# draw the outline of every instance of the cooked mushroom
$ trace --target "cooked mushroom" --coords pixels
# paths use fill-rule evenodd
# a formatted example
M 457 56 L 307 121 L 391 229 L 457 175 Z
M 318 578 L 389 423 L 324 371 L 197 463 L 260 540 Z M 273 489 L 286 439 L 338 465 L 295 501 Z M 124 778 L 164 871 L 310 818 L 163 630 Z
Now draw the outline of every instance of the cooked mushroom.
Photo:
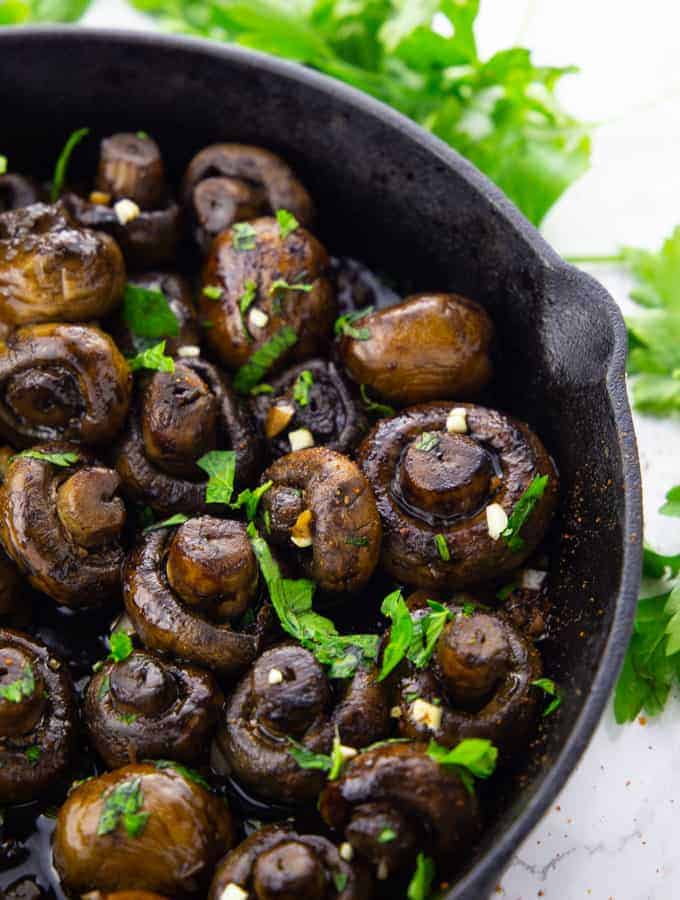
M 271 361 L 270 372 L 282 369 L 287 362 L 305 360 L 324 350 L 329 345 L 336 309 L 334 291 L 326 273 L 329 263 L 325 248 L 301 226 L 283 238 L 277 222 L 274 218 L 261 218 L 241 227 L 251 230 L 244 236 L 236 226 L 219 235 L 214 242 L 203 269 L 200 311 L 203 319 L 211 324 L 205 337 L 225 364 L 234 369 L 244 365 L 256 351 L 272 340 L 287 326 L 294 334 L 295 342 Z
M 37 203 L 30 206 L 0 214 L 0 320 L 9 325 L 63 321 L 80 322 L 106 315 L 120 302 L 125 284 L 125 270 L 119 246 L 108 235 L 81 227 L 75 223 L 62 207 Z
M 90 892 L 82 896 L 82 900 L 171 900 L 156 893 L 145 891 L 133 890 L 131 891 L 119 891 L 103 893 L 99 891 Z
M 125 506 L 117 494 L 121 481 L 116 472 L 102 466 L 86 451 L 77 445 L 56 442 L 40 445 L 13 459 L 0 489 L 0 539 L 6 551 L 33 586 L 63 605 L 73 607 L 89 606 L 120 595 L 120 568 L 123 558 L 120 536 L 125 522 Z
M 210 507 L 206 500 L 206 474 L 196 463 L 208 451 L 233 449 L 236 453 L 235 486 L 242 489 L 255 478 L 259 469 L 261 444 L 249 411 L 236 397 L 224 377 L 215 366 L 198 357 L 186 357 L 176 364 L 173 372 L 156 372 L 151 379 L 140 384 L 137 402 L 128 420 L 127 429 L 116 451 L 116 465 L 128 493 L 162 516 L 208 512 Z
M 340 340 L 339 353 L 347 372 L 357 383 L 366 385 L 379 396 L 391 402 L 403 405 L 438 399 L 473 399 L 491 379 L 492 369 L 489 353 L 493 335 L 493 325 L 487 313 L 479 304 L 457 294 L 419 294 L 399 304 L 370 314 L 360 320 L 361 338 L 344 335 Z
M 179 206 L 170 195 L 165 184 L 164 166 L 157 143 L 149 136 L 121 133 L 104 139 L 101 143 L 99 167 L 95 191 L 86 199 L 74 193 L 65 194 L 61 201 L 73 217 L 83 226 L 107 233 L 116 239 L 129 266 L 134 269 L 148 268 L 173 262 L 181 234 L 181 214 Z
M 286 643 L 268 650 L 260 656 L 227 700 L 225 719 L 217 734 L 217 743 L 234 778 L 259 797 L 280 803 L 297 805 L 312 800 L 322 787 L 326 775 L 317 769 L 300 767 L 290 752 L 292 739 L 314 753 L 330 754 L 336 728 L 343 745 L 357 749 L 387 736 L 390 725 L 386 694 L 372 670 L 359 669 L 353 679 L 335 692 L 321 665 L 309 651 L 297 645 Z
M 558 490 L 557 472 L 545 448 L 528 426 L 497 411 L 469 404 L 431 403 L 408 408 L 394 418 L 380 421 L 359 448 L 359 462 L 373 489 L 384 529 L 382 564 L 397 581 L 423 588 L 457 588 L 505 575 L 523 562 L 533 551 L 545 533 L 556 505 Z M 547 484 L 512 542 L 502 536 L 509 518 L 523 495 L 537 476 L 548 476 Z
M 113 768 L 141 759 L 166 758 L 189 763 L 194 762 L 206 752 L 222 701 L 221 693 L 212 675 L 204 670 L 188 665 L 175 664 L 152 653 L 137 650 L 121 662 L 109 661 L 93 676 L 86 693 L 84 711 L 90 739 L 108 767 Z
M 7 173 L 0 176 L 0 213 L 23 208 L 39 202 L 43 199 L 43 193 L 38 182 L 31 178 L 14 173 Z
M 255 618 L 258 577 L 257 563 L 244 527 L 241 523 L 204 516 L 186 522 L 177 528 L 153 531 L 144 536 L 126 562 L 123 577 L 125 606 L 137 633 L 147 647 L 194 661 L 223 675 L 233 675 L 241 672 L 256 658 L 269 617 L 268 606 L 263 607 Z M 249 612 L 251 624 L 243 624 L 244 615 Z
M 349 458 L 326 448 L 310 448 L 288 454 L 275 462 L 262 476 L 263 481 L 271 480 L 274 484 L 263 496 L 260 509 L 267 523 L 266 530 L 271 541 L 295 553 L 302 569 L 324 590 L 334 592 L 348 592 L 357 590 L 367 582 L 376 567 L 380 553 L 381 527 L 372 491 L 360 470 Z
M 372 893 L 370 879 L 364 867 L 344 860 L 336 847 L 326 838 L 315 835 L 301 835 L 283 826 L 270 826 L 258 830 L 230 852 L 217 867 L 207 900 L 222 900 L 231 884 L 238 887 L 252 900 L 286 900 L 294 898 L 301 900 L 368 900 Z
M 433 739 L 449 748 L 466 738 L 488 738 L 497 747 L 502 761 L 510 760 L 525 749 L 536 717 L 538 692 L 533 683 L 542 676 L 542 667 L 539 652 L 514 626 L 505 613 L 461 605 L 458 598 L 447 605 L 451 614 L 436 642 L 433 655 L 427 666 L 420 669 L 405 660 L 391 677 L 395 703 L 399 708 L 398 726 L 402 736 L 422 740 Z M 408 605 L 416 620 L 428 612 L 427 604 L 420 593 L 409 598 Z M 430 707 L 437 709 L 436 717 L 427 716 Z
M 253 399 L 253 408 L 264 433 L 273 457 L 277 458 L 292 451 L 290 433 L 304 429 L 310 433 L 315 446 L 323 446 L 341 453 L 349 453 L 355 448 L 367 429 L 367 420 L 349 386 L 333 362 L 315 358 L 287 370 L 271 382 L 272 393 L 263 393 Z
M 17 631 L 0 628 L 0 804 L 9 804 L 44 798 L 47 792 L 64 778 L 70 766 L 75 747 L 77 724 L 76 699 L 67 669 L 41 642 Z
M 227 805 L 185 774 L 171 767 L 158 768 L 152 764 L 129 765 L 87 781 L 74 788 L 59 813 L 53 843 L 54 863 L 66 890 L 76 894 L 92 891 L 149 891 L 167 895 L 175 899 L 205 895 L 215 863 L 234 843 L 234 823 Z
M 13 332 L 5 344 L 0 343 L 0 433 L 15 445 L 23 448 L 45 440 L 72 440 L 89 445 L 100 444 L 110 441 L 122 427 L 129 408 L 132 380 L 127 363 L 109 336 L 99 329 L 91 326 L 66 324 L 40 324 L 22 327 Z
M 0 617 L 4 620 L 20 611 L 23 599 L 22 580 L 19 571 L 12 561 L 5 555 L 4 551 L 0 550 Z
M 216 144 L 205 148 L 196 155 L 190 163 L 184 178 L 182 190 L 183 203 L 191 218 L 194 237 L 203 251 L 207 252 L 213 239 L 236 222 L 275 212 L 281 208 L 293 214 L 302 225 L 308 226 L 313 223 L 314 211 L 311 199 L 290 168 L 276 155 L 261 148 L 238 144 Z
M 350 761 L 339 779 L 327 782 L 319 801 L 319 809 L 324 820 L 332 828 L 341 832 L 357 854 L 377 867 L 383 876 L 411 866 L 418 851 L 424 847 L 448 871 L 459 863 L 478 835 L 481 823 L 475 795 L 467 790 L 457 771 L 442 766 L 427 754 L 425 744 L 407 742 L 388 744 L 362 753 Z M 390 842 L 381 839 L 387 829 L 395 836 Z
M 23 878 L 7 887 L 3 894 L 3 900 L 45 900 L 48 896 L 32 878 Z

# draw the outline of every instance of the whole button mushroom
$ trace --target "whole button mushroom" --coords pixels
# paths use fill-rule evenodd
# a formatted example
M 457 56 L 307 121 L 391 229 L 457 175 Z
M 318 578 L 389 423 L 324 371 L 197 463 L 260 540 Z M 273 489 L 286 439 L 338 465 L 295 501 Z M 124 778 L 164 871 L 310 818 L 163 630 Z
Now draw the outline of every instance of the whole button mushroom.
M 200 310 L 202 319 L 211 324 L 206 333 L 206 340 L 225 365 L 231 369 L 242 367 L 258 352 L 276 342 L 277 352 L 265 368 L 269 372 L 280 370 L 289 362 L 302 361 L 320 353 L 329 346 L 336 313 L 335 293 L 327 274 L 329 260 L 325 248 L 302 226 L 284 235 L 275 218 L 260 218 L 248 223 L 238 223 L 218 236 L 212 246 L 203 268 Z
M 43 198 L 44 193 L 38 183 L 32 178 L 15 173 L 7 173 L 0 176 L 0 213 L 22 208 L 40 202 Z
M 38 322 L 83 321 L 107 315 L 121 300 L 125 282 L 125 268 L 119 246 L 108 235 L 79 226 L 62 207 L 37 203 L 30 206 L 0 214 L 0 321 L 12 326 Z
M 161 516 L 207 512 L 211 509 L 206 499 L 206 473 L 198 465 L 199 459 L 212 450 L 234 450 L 236 454 L 235 487 L 243 488 L 256 477 L 260 466 L 261 443 L 249 411 L 235 395 L 222 374 L 215 366 L 197 357 L 183 357 L 175 364 L 173 372 L 158 372 L 140 383 L 126 429 L 115 450 L 116 467 L 125 485 L 126 492 Z
M 291 453 L 277 460 L 262 476 L 263 481 L 272 480 L 272 486 L 262 497 L 260 511 L 266 533 L 271 542 L 293 553 L 305 574 L 316 582 L 322 590 L 333 592 L 353 592 L 366 584 L 376 567 L 380 553 L 381 527 L 375 501 L 368 482 L 356 464 L 346 456 L 325 448 L 310 448 Z
M 101 465 L 83 448 L 73 444 L 55 442 L 37 446 L 13 458 L 0 489 L 0 539 L 7 553 L 32 585 L 62 605 L 73 607 L 91 606 L 120 594 L 120 569 L 124 554 L 120 540 L 126 517 L 125 505 L 117 493 L 121 482 L 116 472 Z
M 77 725 L 76 699 L 66 667 L 39 641 L 19 632 L 0 628 L 0 803 L 5 805 L 43 798 L 47 792 L 65 778 L 71 764 L 75 748 Z
M 302 768 L 291 753 L 293 742 L 314 753 L 330 754 L 336 730 L 343 745 L 354 749 L 368 745 L 387 736 L 390 725 L 386 691 L 377 683 L 375 670 L 360 668 L 351 680 L 342 685 L 332 685 L 323 668 L 311 652 L 297 645 L 285 643 L 264 652 L 238 684 L 227 701 L 224 720 L 217 734 L 217 743 L 227 762 L 227 769 L 236 780 L 259 797 L 282 804 L 299 805 L 312 800 L 319 792 L 327 776 L 316 768 Z
M 87 781 L 74 788 L 59 812 L 53 842 L 54 863 L 66 891 L 77 895 L 88 892 L 144 891 L 155 892 L 177 899 L 205 895 L 216 861 L 233 846 L 235 830 L 232 815 L 223 800 L 213 795 L 184 772 L 170 767 L 158 768 L 150 763 L 124 767 Z
M 220 690 L 211 674 L 199 668 L 172 662 L 149 652 L 137 650 L 121 661 L 107 661 L 92 678 L 86 692 L 84 708 L 86 724 L 91 741 L 108 767 L 114 768 L 139 759 L 158 759 L 164 757 L 190 764 L 205 755 L 223 700 Z
M 129 408 L 132 386 L 132 378 L 127 363 L 109 336 L 99 329 L 91 326 L 51 323 L 26 326 L 15 330 L 5 343 L 0 343 L 0 433 L 16 446 L 25 447 L 47 440 L 71 440 L 90 445 L 99 445 L 110 441 L 123 426 Z
M 311 199 L 288 165 L 276 155 L 262 148 L 240 144 L 216 144 L 204 148 L 191 161 L 184 177 L 182 189 L 183 204 L 191 219 L 194 237 L 203 251 L 207 252 L 214 238 L 236 222 L 275 212 L 282 209 L 292 214 L 304 227 L 313 224 L 314 211 Z
M 404 405 L 439 399 L 471 399 L 477 396 L 490 380 L 492 372 L 490 352 L 494 332 L 492 323 L 486 311 L 476 302 L 455 294 L 419 294 L 398 304 L 363 317 L 360 322 L 360 336 L 343 335 L 340 340 L 339 355 L 350 377 L 390 403 Z
M 234 887 L 238 887 L 244 895 L 257 900 L 285 900 L 289 898 L 302 898 L 310 900 L 367 900 L 372 894 L 370 879 L 364 867 L 359 864 L 352 864 L 341 857 L 337 847 L 326 838 L 315 835 L 302 835 L 282 826 L 270 826 L 258 830 L 230 852 L 218 865 L 207 900 L 223 900 L 231 885 L 235 897 Z
M 242 622 L 245 613 L 255 609 L 258 597 L 258 574 L 257 563 L 243 523 L 204 516 L 189 520 L 176 528 L 163 528 L 144 535 L 125 563 L 123 577 L 125 607 L 136 631 L 146 647 L 193 661 L 223 675 L 238 675 L 255 659 L 266 631 L 270 606 L 263 606 L 248 626 Z
M 502 413 L 472 404 L 430 403 L 408 408 L 393 418 L 379 421 L 359 448 L 358 460 L 373 490 L 383 526 L 382 565 L 398 582 L 429 589 L 460 588 L 507 574 L 527 559 L 543 538 L 555 510 L 558 494 L 558 477 L 553 462 L 537 436 L 525 424 Z M 511 517 L 518 508 L 522 512 L 516 533 L 511 529 Z

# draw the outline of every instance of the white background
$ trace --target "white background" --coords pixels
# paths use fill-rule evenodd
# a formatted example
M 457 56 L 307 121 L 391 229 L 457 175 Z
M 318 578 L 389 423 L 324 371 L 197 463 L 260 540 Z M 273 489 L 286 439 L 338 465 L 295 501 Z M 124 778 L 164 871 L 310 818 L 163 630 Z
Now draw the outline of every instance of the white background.
M 580 65 L 581 73 L 565 81 L 561 96 L 578 117 L 595 123 L 593 168 L 563 198 L 544 223 L 544 235 L 564 254 L 602 254 L 615 252 L 621 244 L 656 247 L 680 220 L 680 4 L 673 0 L 484 0 L 477 34 L 484 55 L 518 42 L 533 49 L 537 63 Z M 644 725 L 616 726 L 609 707 L 583 760 L 551 811 L 524 844 L 499 885 L 495 896 L 515 900 L 542 897 L 569 900 L 591 897 L 600 900 L 665 900 L 680 895 L 680 858 L 676 823 L 680 810 L 680 702 L 677 696 L 664 715 Z M 667 489 L 680 481 L 680 424 L 636 417 L 643 472 L 647 540 L 663 552 L 680 550 L 680 521 L 655 514 Z M 87 24 L 126 27 L 149 27 L 144 18 L 131 12 L 121 0 L 97 0 L 85 18 Z M 592 269 L 625 308 L 626 278 L 612 266 Z

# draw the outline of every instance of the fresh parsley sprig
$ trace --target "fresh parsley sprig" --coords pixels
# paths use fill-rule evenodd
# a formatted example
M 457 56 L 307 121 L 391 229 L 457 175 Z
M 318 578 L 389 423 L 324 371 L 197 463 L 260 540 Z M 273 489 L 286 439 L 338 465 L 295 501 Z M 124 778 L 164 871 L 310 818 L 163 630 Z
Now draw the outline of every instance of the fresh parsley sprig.
M 36 449 L 27 449 L 17 454 L 11 458 L 19 457 L 30 458 L 44 461 L 56 466 L 65 468 L 74 465 L 79 461 L 80 457 L 78 453 L 73 451 L 59 452 L 49 452 Z
M 429 610 L 420 617 L 412 616 L 403 598 L 401 590 L 396 590 L 385 597 L 381 606 L 381 612 L 392 620 L 389 639 L 383 653 L 381 667 L 378 680 L 383 681 L 405 657 L 417 668 L 424 668 L 431 659 L 438 639 L 444 627 L 453 615 L 450 609 L 437 601 L 427 600 Z
M 509 517 L 507 526 L 501 534 L 509 549 L 515 552 L 521 550 L 524 545 L 524 541 L 519 534 L 529 518 L 534 508 L 544 493 L 549 480 L 548 475 L 534 477 L 515 505 Z
M 165 354 L 165 348 L 166 342 L 164 340 L 149 348 L 144 350 L 127 360 L 130 371 L 134 372 L 143 369 L 162 372 L 173 373 L 175 369 L 175 364 L 173 358 Z
M 123 320 L 133 333 L 139 337 L 153 339 L 176 337 L 180 334 L 179 323 L 171 308 L 168 300 L 162 292 L 131 283 L 127 283 L 124 292 L 122 311 Z
M 54 171 L 51 188 L 50 198 L 52 203 L 56 203 L 62 192 L 70 159 L 76 147 L 89 133 L 89 128 L 81 128 L 71 133 L 66 142 L 57 160 Z
M 247 394 L 257 385 L 258 385 L 284 353 L 297 343 L 298 338 L 294 330 L 289 326 L 283 326 L 271 339 L 257 349 L 246 363 L 236 372 L 233 383 L 235 390 L 240 393 Z
M 488 779 L 495 770 L 498 758 L 498 750 L 490 740 L 482 738 L 468 738 L 461 741 L 453 748 L 444 747 L 433 740 L 429 743 L 427 750 L 428 756 L 440 765 L 457 771 L 469 793 L 474 793 L 474 779 Z
M 23 668 L 20 677 L 7 684 L 0 685 L 0 698 L 15 704 L 20 704 L 23 700 L 32 696 L 36 687 L 34 672 L 30 664 L 26 664 Z
M 365 326 L 361 326 L 357 327 L 357 323 L 373 312 L 373 307 L 371 306 L 360 310 L 346 313 L 338 317 L 334 324 L 334 334 L 337 336 L 347 336 L 354 339 L 363 341 L 371 339 L 371 332 L 369 328 Z
M 143 811 L 143 794 L 141 786 L 141 776 L 118 783 L 114 788 L 105 798 L 100 817 L 97 830 L 97 835 L 105 835 L 115 831 L 122 822 L 128 837 L 137 838 L 144 830 L 151 814 Z

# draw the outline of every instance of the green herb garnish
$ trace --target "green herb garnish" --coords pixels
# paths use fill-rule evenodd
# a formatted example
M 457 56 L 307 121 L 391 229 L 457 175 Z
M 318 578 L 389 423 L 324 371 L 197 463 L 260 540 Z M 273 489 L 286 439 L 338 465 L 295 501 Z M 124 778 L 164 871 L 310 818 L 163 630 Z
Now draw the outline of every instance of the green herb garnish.
M 470 793 L 474 793 L 474 778 L 485 779 L 491 776 L 495 770 L 498 756 L 498 750 L 490 740 L 481 738 L 469 738 L 461 741 L 455 747 L 450 749 L 440 745 L 434 740 L 430 741 L 427 750 L 428 756 L 440 765 L 449 768 L 455 768 Z
M 421 433 L 416 440 L 414 444 L 414 448 L 423 452 L 430 452 L 438 446 L 439 442 L 439 435 L 435 433 L 426 431 Z
M 232 450 L 224 451 L 214 450 L 204 455 L 197 461 L 197 465 L 208 474 L 209 478 L 206 487 L 205 499 L 207 503 L 214 503 L 229 504 L 233 493 L 236 464 L 236 452 Z
M 663 515 L 671 517 L 680 517 L 680 485 L 671 489 L 666 495 L 666 502 L 660 507 L 659 512 Z
M 445 625 L 453 617 L 450 609 L 442 604 L 431 600 L 427 601 L 429 609 L 427 613 L 417 618 L 412 617 L 404 600 L 401 591 L 397 590 L 388 595 L 383 601 L 380 612 L 392 620 L 389 640 L 384 650 L 379 680 L 384 680 L 405 657 L 418 668 L 424 668 L 428 663 L 433 653 L 438 639 Z
M 280 238 L 284 240 L 299 227 L 299 222 L 293 214 L 287 210 L 283 209 L 278 209 L 276 212 L 276 216 L 278 225 Z
M 375 401 L 370 398 L 365 384 L 360 384 L 360 394 L 365 410 L 377 416 L 386 417 L 390 417 L 395 415 L 395 410 L 392 406 Z
M 356 327 L 356 323 L 373 312 L 373 306 L 360 310 L 346 313 L 338 317 L 334 324 L 334 333 L 337 337 L 343 335 L 358 340 L 369 340 L 371 337 L 371 332 L 369 328 L 364 326 Z
M 256 245 L 256 232 L 254 228 L 251 224 L 243 222 L 237 222 L 232 227 L 232 245 L 236 251 L 247 251 L 255 249 Z
M 23 667 L 21 676 L 11 683 L 0 685 L 0 698 L 16 704 L 20 703 L 33 695 L 36 686 L 34 673 L 30 663 Z
M 549 475 L 535 476 L 535 477 L 516 503 L 508 520 L 507 528 L 502 532 L 502 536 L 510 550 L 517 552 L 523 548 L 524 542 L 519 533 L 531 514 L 536 504 L 543 495 L 549 480 Z
M 395 840 L 398 834 L 391 828 L 384 828 L 378 836 L 378 841 L 380 844 L 389 843 Z
M 276 279 L 271 285 L 269 291 L 270 296 L 275 296 L 280 292 L 289 291 L 310 293 L 313 288 L 313 284 L 309 283 L 290 283 L 283 279 Z
M 143 533 L 148 533 L 166 528 L 172 527 L 183 524 L 184 522 L 188 521 L 188 516 L 184 514 L 178 513 L 162 521 L 150 524 L 143 529 Z
M 107 695 L 110 689 L 110 678 L 108 674 L 102 678 L 99 688 L 97 692 L 97 698 L 100 702 Z
M 245 507 L 247 521 L 253 521 L 256 515 L 261 497 L 272 487 L 273 482 L 270 480 L 254 489 L 246 489 L 240 492 L 235 502 L 230 504 L 232 509 L 237 509 Z
M 250 396 L 257 396 L 263 394 L 270 394 L 274 392 L 273 388 L 270 384 L 264 383 L 260 383 L 251 388 L 249 392 Z
M 243 317 L 257 297 L 257 287 L 255 281 L 249 278 L 244 285 L 244 290 L 239 299 L 239 309 Z
M 135 713 L 126 713 L 122 712 L 116 714 L 116 718 L 121 722 L 126 725 L 131 725 L 135 723 L 139 717 L 139 714 Z
M 109 641 L 110 652 L 108 658 L 115 662 L 121 662 L 127 659 L 133 652 L 133 645 L 132 640 L 128 634 L 121 630 L 112 632 Z
M 296 741 L 289 737 L 288 740 L 290 745 L 288 752 L 293 758 L 300 768 L 329 772 L 331 768 L 332 763 L 330 755 L 326 754 L 317 753 L 309 749 L 304 745 Z
M 143 140 L 147 140 L 149 137 L 148 133 L 144 131 L 141 130 L 136 132 L 136 136 L 140 139 Z
M 434 880 L 436 871 L 434 860 L 419 852 L 417 856 L 416 869 L 408 886 L 407 893 L 408 900 L 428 900 Z
M 333 874 L 333 880 L 335 889 L 338 893 L 342 893 L 345 889 L 348 881 L 348 877 L 346 873 L 342 872 L 334 871 Z
M 450 561 L 451 557 L 449 548 L 444 535 L 440 533 L 436 534 L 434 539 L 438 553 L 442 561 Z
M 62 191 L 68 167 L 72 153 L 76 147 L 89 133 L 89 128 L 81 128 L 71 133 L 64 146 L 57 160 L 54 171 L 50 198 L 52 203 L 56 203 Z
M 210 785 L 204 777 L 200 773 L 193 769 L 177 762 L 170 760 L 154 760 L 153 765 L 161 771 L 170 769 L 176 772 L 188 780 L 197 784 L 206 790 L 211 791 Z
M 3 175 L 7 173 L 8 165 L 8 161 L 6 156 L 0 154 L 0 175 Z
M 368 546 L 369 542 L 368 538 L 366 536 L 356 535 L 351 534 L 346 537 L 345 542 L 346 544 L 358 547 L 364 547 Z
M 234 388 L 240 393 L 249 393 L 264 377 L 277 362 L 298 340 L 296 333 L 290 326 L 283 326 L 271 339 L 257 349 L 246 363 L 236 372 L 233 383 Z
M 32 767 L 35 767 L 38 763 L 42 752 L 40 747 L 36 745 L 32 745 L 24 751 L 25 756 Z
M 142 351 L 135 356 L 127 360 L 131 372 L 143 369 L 155 371 L 172 373 L 176 369 L 173 358 L 165 355 L 165 339 L 154 346 Z
M 151 339 L 177 337 L 180 332 L 179 322 L 174 314 L 166 297 L 161 291 L 147 288 L 128 282 L 125 287 L 122 310 L 122 316 L 125 323 L 136 336 Z
M 203 287 L 202 294 L 209 299 L 214 300 L 219 300 L 223 294 L 222 288 L 217 285 L 207 285 Z
M 547 717 L 557 709 L 562 704 L 562 695 L 554 681 L 548 678 L 541 678 L 531 682 L 531 684 L 542 690 L 548 697 L 552 698 L 542 713 L 542 717 Z
M 303 370 L 297 377 L 293 387 L 293 399 L 296 404 L 300 406 L 306 406 L 309 402 L 310 390 L 314 382 L 313 376 L 310 370 Z
M 65 452 L 48 452 L 35 449 L 27 449 L 15 455 L 18 457 L 31 458 L 47 462 L 53 465 L 66 468 L 75 464 L 79 461 L 80 457 L 78 453 L 69 451 Z
M 121 821 L 129 837 L 135 838 L 143 832 L 149 818 L 149 813 L 141 812 L 143 805 L 143 795 L 141 787 L 141 777 L 138 776 L 118 784 L 106 797 L 100 816 L 97 832 L 98 835 L 105 835 L 115 831 Z

